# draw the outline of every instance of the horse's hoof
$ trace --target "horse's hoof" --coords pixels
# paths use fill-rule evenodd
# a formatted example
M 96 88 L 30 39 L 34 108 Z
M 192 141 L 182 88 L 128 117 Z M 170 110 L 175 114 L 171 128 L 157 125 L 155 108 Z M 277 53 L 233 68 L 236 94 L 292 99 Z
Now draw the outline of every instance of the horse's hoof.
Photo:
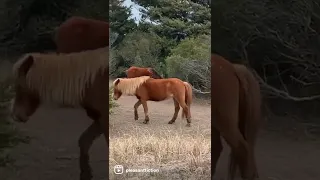
M 145 121 L 142 123 L 147 124 L 150 122 L 145 120 Z
M 133 119 L 138 120 L 138 117 L 136 117 Z
M 173 124 L 175 122 L 171 120 L 171 121 L 168 122 L 168 124 Z
M 191 124 L 189 123 L 185 126 L 187 127 L 191 127 Z

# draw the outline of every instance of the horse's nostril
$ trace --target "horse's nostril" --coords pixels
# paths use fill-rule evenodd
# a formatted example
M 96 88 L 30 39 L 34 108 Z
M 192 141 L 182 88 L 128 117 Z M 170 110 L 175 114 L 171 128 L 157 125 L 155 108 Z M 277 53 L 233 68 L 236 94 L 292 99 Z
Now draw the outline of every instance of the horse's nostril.
M 10 115 L 13 121 L 20 122 L 26 122 L 27 120 L 28 119 L 24 119 L 17 116 L 12 113 L 11 115 Z

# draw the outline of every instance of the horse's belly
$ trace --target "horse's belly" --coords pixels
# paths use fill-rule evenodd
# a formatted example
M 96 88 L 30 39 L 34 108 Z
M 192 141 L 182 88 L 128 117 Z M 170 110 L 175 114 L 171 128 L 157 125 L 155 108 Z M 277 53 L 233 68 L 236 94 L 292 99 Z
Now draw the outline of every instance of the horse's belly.
M 167 99 L 171 97 L 163 96 L 159 96 L 157 97 L 150 97 L 150 99 L 148 100 L 153 101 L 162 101 Z

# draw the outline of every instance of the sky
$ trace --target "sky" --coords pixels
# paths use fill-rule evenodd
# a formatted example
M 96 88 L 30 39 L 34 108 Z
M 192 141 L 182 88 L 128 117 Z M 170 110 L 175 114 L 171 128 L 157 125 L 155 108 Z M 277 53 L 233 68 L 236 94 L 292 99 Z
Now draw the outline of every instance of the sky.
M 139 10 L 139 7 L 141 6 L 137 5 L 130 0 L 125 0 L 124 3 L 125 6 L 128 7 L 131 5 L 133 5 L 131 8 L 132 15 L 131 18 L 135 19 L 136 23 L 138 23 L 140 21 L 141 17 Z

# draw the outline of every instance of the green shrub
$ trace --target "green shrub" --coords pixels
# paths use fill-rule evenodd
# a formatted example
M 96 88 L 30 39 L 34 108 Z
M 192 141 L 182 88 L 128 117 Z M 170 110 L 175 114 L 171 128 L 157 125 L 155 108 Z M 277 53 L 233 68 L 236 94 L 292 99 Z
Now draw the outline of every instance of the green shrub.
M 7 80 L 8 81 L 2 82 L 0 84 L 0 166 L 5 166 L 9 163 L 11 163 L 13 159 L 9 156 L 6 150 L 22 142 L 25 143 L 29 142 L 29 138 L 25 136 L 22 136 L 12 123 L 8 121 L 8 108 L 10 100 L 13 96 L 11 81 Z
M 163 63 L 161 60 L 162 41 L 160 37 L 153 33 L 148 33 L 137 31 L 125 35 L 127 36 L 124 39 L 117 49 L 112 49 L 110 52 L 109 64 L 110 68 L 110 77 L 122 77 L 124 71 L 131 66 L 147 67 L 151 67 L 161 74 L 163 73 L 162 70 Z
M 203 91 L 210 91 L 211 75 L 210 76 L 211 71 L 210 66 L 211 68 L 210 53 L 210 36 L 203 35 L 194 38 L 184 39 L 181 43 L 171 50 L 171 54 L 167 57 L 165 61 L 166 61 L 167 73 L 169 77 L 176 77 L 188 82 L 192 84 L 196 88 Z

